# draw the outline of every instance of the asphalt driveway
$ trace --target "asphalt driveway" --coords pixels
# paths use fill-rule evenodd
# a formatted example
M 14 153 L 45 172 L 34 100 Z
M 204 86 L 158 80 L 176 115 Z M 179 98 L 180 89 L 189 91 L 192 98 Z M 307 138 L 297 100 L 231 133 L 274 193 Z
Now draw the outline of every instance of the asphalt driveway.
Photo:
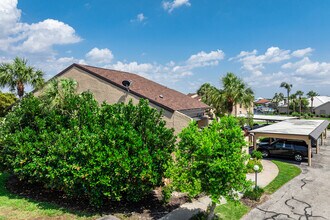
M 299 165 L 302 170 L 301 174 L 270 196 L 270 199 L 253 210 L 242 219 L 249 220 L 263 220 L 272 219 L 276 220 L 283 219 L 312 220 L 330 219 L 330 137 L 325 141 L 325 146 L 321 146 L 320 153 L 313 155 L 312 163 L 312 167 L 308 167 L 306 162 Z

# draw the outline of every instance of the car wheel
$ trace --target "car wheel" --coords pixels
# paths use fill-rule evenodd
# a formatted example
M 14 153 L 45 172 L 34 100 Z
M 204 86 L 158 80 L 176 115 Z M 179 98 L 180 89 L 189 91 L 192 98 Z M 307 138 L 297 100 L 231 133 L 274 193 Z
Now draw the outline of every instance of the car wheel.
M 263 157 L 265 158 L 269 156 L 269 152 L 266 150 L 264 150 L 261 152 Z
M 295 161 L 300 162 L 304 159 L 303 158 L 301 154 L 295 154 L 294 157 Z

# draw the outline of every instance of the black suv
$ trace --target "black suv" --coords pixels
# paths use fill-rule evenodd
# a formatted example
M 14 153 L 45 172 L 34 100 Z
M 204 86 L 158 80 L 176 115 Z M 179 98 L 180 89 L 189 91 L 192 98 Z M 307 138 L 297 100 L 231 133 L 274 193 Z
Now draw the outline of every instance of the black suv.
M 259 144 L 258 151 L 262 152 L 264 158 L 265 157 L 271 156 L 282 157 L 293 158 L 295 161 L 300 162 L 302 161 L 304 157 L 308 157 L 308 145 L 303 141 L 290 140 L 276 139 L 275 141 L 270 144 L 264 142 Z

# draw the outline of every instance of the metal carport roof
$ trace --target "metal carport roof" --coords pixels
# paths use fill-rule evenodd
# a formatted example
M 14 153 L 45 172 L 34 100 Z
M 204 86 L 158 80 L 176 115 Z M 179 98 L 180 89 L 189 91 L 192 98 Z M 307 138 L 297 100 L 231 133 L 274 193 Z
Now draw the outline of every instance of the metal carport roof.
M 308 144 L 309 148 L 309 165 L 311 165 L 311 138 L 316 140 L 321 136 L 323 143 L 323 132 L 326 133 L 327 126 L 329 125 L 329 121 L 325 120 L 305 120 L 291 119 L 293 120 L 288 120 L 280 122 L 270 125 L 249 131 L 254 134 L 253 142 L 254 146 L 254 149 L 256 149 L 256 140 L 260 137 L 270 137 L 286 139 L 304 140 Z M 317 151 L 318 153 L 318 146 Z

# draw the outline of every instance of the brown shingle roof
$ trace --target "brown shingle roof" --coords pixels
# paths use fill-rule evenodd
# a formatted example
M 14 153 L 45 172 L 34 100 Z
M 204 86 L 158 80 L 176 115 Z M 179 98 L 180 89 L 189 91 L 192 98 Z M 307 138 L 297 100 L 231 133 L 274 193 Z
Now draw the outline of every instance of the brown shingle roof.
M 178 110 L 197 109 L 203 109 L 210 108 L 209 106 L 201 102 L 186 95 L 175 90 L 171 89 L 152 81 L 135 74 L 120 71 L 101 68 L 85 65 L 73 64 L 61 73 L 63 73 L 68 69 L 74 66 L 113 84 L 121 88 L 126 89 L 121 83 L 125 80 L 131 81 L 131 84 L 129 88 L 130 93 L 134 94 L 142 98 L 146 98 L 151 102 L 157 105 L 172 111 Z

